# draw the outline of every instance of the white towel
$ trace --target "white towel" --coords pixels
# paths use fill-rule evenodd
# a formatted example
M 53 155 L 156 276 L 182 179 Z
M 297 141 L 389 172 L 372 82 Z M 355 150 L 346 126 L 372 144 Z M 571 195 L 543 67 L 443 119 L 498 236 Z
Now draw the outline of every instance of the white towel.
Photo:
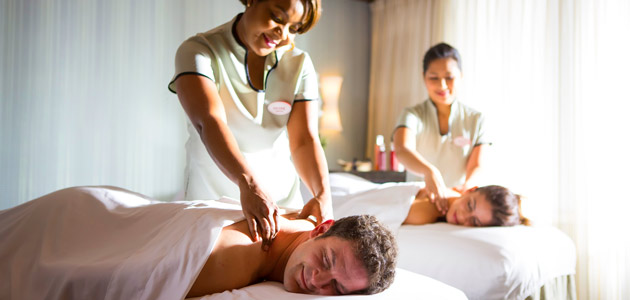
M 0 282 L 0 299 L 183 299 L 207 259 L 222 228 L 243 217 L 237 201 L 230 199 L 222 199 L 218 201 L 195 201 L 164 203 L 152 200 L 135 193 L 112 187 L 77 187 L 58 191 L 7 210 L 0 211 L 0 272 L 3 278 Z
M 330 174 L 330 178 L 332 194 L 333 210 L 336 219 L 348 216 L 362 214 L 368 214 L 374 216 L 391 230 L 396 233 L 402 223 L 407 217 L 410 207 L 417 193 L 425 184 L 421 182 L 408 182 L 376 184 L 356 176 L 349 174 Z

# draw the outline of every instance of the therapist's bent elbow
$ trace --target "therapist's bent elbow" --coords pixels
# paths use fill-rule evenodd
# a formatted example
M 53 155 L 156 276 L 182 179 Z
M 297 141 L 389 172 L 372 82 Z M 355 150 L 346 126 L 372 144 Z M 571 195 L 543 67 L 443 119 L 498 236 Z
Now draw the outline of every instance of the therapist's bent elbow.
M 213 132 L 213 128 L 217 129 L 220 127 L 220 123 L 224 121 L 210 115 L 205 117 L 204 117 L 194 121 L 192 119 L 191 122 L 195 129 L 201 137 L 204 137 L 207 133 L 211 133 Z
M 415 159 L 415 155 L 414 155 L 413 151 L 405 147 L 396 147 L 396 156 L 399 162 L 406 164 L 412 163 Z
M 290 145 L 291 151 L 294 151 L 303 147 L 308 147 L 316 145 L 319 141 L 317 137 L 312 135 L 306 135 L 298 138 L 290 139 Z

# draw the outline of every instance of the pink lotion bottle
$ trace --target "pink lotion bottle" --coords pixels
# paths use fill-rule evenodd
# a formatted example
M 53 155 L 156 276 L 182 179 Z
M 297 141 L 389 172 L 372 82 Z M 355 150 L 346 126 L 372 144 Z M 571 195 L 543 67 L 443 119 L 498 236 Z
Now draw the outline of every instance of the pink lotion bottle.
M 375 158 L 376 163 L 375 170 L 382 171 L 388 170 L 387 169 L 386 149 L 385 146 L 384 139 L 383 135 L 377 135 L 376 139 L 375 156 L 376 160 Z

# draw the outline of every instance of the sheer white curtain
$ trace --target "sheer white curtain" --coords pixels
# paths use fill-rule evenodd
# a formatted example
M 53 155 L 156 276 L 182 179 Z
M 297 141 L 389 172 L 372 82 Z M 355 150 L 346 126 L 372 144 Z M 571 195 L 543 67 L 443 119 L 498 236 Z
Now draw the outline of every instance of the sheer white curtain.
M 558 224 L 574 238 L 578 247 L 578 292 L 583 299 L 630 299 L 630 236 L 627 232 L 627 216 L 630 209 L 630 198 L 627 188 L 629 180 L 630 160 L 628 156 L 629 134 L 628 113 L 630 109 L 630 94 L 627 87 L 630 67 L 630 35 L 627 31 L 630 27 L 630 2 L 624 0 L 590 1 L 574 1 L 562 0 L 560 4 L 561 27 L 560 52 L 560 140 L 560 184 Z
M 628 184 L 630 165 L 627 152 L 629 142 L 627 114 L 630 110 L 630 93 L 626 87 L 629 70 L 630 35 L 626 32 L 630 26 L 628 1 L 564 0 L 533 1 L 523 0 L 502 1 L 460 0 L 438 1 L 387 1 L 376 1 L 373 6 L 408 5 L 397 9 L 406 11 L 421 3 L 430 9 L 411 17 L 403 13 L 398 14 L 397 28 L 413 27 L 429 11 L 435 15 L 425 18 L 431 22 L 422 41 L 445 41 L 459 49 L 463 58 L 464 86 L 460 100 L 488 114 L 494 139 L 486 182 L 505 185 L 526 196 L 524 211 L 537 222 L 557 225 L 575 241 L 578 251 L 577 287 L 580 299 L 630 299 L 630 242 L 623 223 L 630 209 L 630 198 L 624 187 Z M 370 96 L 372 106 L 400 107 L 421 101 L 426 96 L 423 91 L 411 99 L 404 99 Z M 392 64 L 409 50 L 403 44 L 392 49 L 388 57 L 376 57 L 381 65 Z M 370 116 L 378 120 L 369 126 L 377 129 L 383 123 L 395 119 L 397 112 L 381 109 Z M 404 91 L 393 90 L 392 84 L 371 80 L 371 87 L 381 95 L 393 95 Z M 406 68 L 397 68 L 396 73 L 382 78 L 407 78 L 419 74 Z M 373 40 L 373 53 L 393 48 Z M 415 41 L 408 40 L 409 45 L 421 56 L 428 47 L 418 49 Z M 379 28 L 375 22 L 374 35 L 387 33 L 391 29 Z M 421 84 L 419 80 L 408 91 L 416 92 Z M 378 10 L 373 9 L 375 20 L 381 17 Z M 380 26 L 387 27 L 393 24 L 380 22 Z
M 525 208 L 536 221 L 550 223 L 557 213 L 559 140 L 558 131 L 561 126 L 558 119 L 559 109 L 559 46 L 558 3 L 553 1 L 512 0 L 508 1 L 442 1 L 443 7 L 443 40 L 459 49 L 462 56 L 464 73 L 462 102 L 466 103 L 487 115 L 494 143 L 490 150 L 485 179 L 486 183 L 502 184 L 532 199 Z
M 0 209 L 7 208 L 61 188 L 77 185 L 115 185 L 165 200 L 171 199 L 182 186 L 185 155 L 183 146 L 187 137 L 185 130 L 185 117 L 177 98 L 166 89 L 173 72 L 175 50 L 185 38 L 223 23 L 244 8 L 240 1 L 198 0 L 177 1 L 77 0 L 70 1 L 20 0 L 0 0 Z
M 376 1 L 371 4 L 372 18 L 372 39 L 370 68 L 370 78 L 367 141 L 369 146 L 366 151 L 366 157 L 373 157 L 373 147 L 376 135 L 383 135 L 388 146 L 399 113 L 406 107 L 417 103 L 419 99 L 426 99 L 427 93 L 423 87 L 422 72 L 422 54 L 431 44 L 435 43 L 437 34 L 432 25 L 436 7 L 435 1 L 399 0 L 388 0 L 386 1 Z

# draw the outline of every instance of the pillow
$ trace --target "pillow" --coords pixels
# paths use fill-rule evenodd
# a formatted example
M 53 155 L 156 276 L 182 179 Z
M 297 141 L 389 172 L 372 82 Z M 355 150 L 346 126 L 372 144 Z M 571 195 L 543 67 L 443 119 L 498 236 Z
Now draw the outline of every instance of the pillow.
M 362 299 L 382 300 L 401 299 L 406 299 L 457 300 L 463 300 L 467 299 L 463 292 L 436 280 L 408 271 L 401 269 L 397 269 L 394 283 L 386 290 L 381 293 L 372 295 L 330 296 L 323 296 L 291 293 L 286 291 L 280 282 L 265 282 L 239 289 L 206 296 L 199 298 L 192 298 L 189 300 L 244 300 L 248 299 L 257 300 L 266 300 L 270 299 L 279 300 L 309 300 L 314 299 L 323 300 Z
M 398 267 L 433 278 L 460 289 L 471 299 L 523 299 L 536 291 L 546 282 L 556 277 L 575 273 L 576 263 L 576 251 L 574 243 L 567 235 L 554 227 L 530 227 L 521 225 L 510 227 L 486 227 L 478 228 L 458 226 L 444 223 L 425 225 L 402 225 L 398 231 L 397 238 L 399 249 L 399 258 Z

